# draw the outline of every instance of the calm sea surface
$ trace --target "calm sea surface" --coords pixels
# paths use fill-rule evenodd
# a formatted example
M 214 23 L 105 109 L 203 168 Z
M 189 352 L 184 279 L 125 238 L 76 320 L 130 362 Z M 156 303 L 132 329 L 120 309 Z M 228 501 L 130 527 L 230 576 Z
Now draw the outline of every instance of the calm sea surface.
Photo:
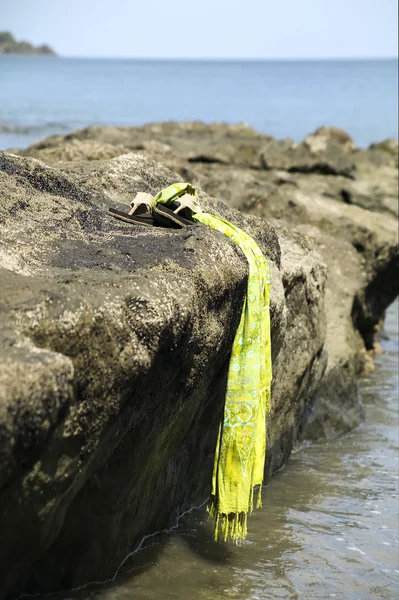
M 289 137 L 299 140 L 321 125 L 330 124 L 346 129 L 360 146 L 388 137 L 398 136 L 398 60 L 374 61 L 232 62 L 104 60 L 36 57 L 0 56 L 0 149 L 26 146 L 41 138 L 94 124 L 137 125 L 152 121 L 197 119 L 205 121 L 247 122 L 258 130 L 280 138 Z

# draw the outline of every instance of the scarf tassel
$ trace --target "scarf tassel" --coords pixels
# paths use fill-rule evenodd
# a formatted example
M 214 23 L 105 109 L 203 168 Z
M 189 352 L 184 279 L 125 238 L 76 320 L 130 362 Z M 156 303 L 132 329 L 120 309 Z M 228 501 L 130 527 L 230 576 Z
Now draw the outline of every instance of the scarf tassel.
M 215 522 L 213 536 L 214 542 L 223 541 L 232 541 L 238 544 L 247 537 L 247 522 L 248 514 L 252 513 L 254 505 L 254 497 L 257 493 L 256 506 L 256 510 L 262 506 L 262 485 L 252 487 L 248 511 L 224 513 L 220 513 L 217 508 L 217 500 L 215 495 L 211 496 L 207 507 L 207 511 L 210 517 L 215 517 Z

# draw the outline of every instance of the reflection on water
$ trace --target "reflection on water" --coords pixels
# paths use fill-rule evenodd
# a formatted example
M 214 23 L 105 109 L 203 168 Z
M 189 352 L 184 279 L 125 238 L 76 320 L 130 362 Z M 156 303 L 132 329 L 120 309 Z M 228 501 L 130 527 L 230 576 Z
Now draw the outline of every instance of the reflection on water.
M 286 469 L 275 477 L 264 494 L 264 507 L 251 515 L 248 539 L 241 547 L 212 543 L 212 525 L 207 521 L 203 511 L 197 511 L 183 518 L 177 531 L 147 539 L 141 551 L 127 561 L 112 584 L 88 588 L 53 597 L 74 600 L 160 600 L 170 599 L 217 600 L 221 599 L 246 600 L 273 600 L 277 599 L 314 600 L 332 598 L 339 600 L 391 599 L 399 596 L 398 509 L 398 333 L 397 329 L 398 303 L 389 310 L 386 327 L 391 339 L 383 341 L 384 354 L 378 357 L 376 373 L 362 381 L 361 387 L 368 420 L 348 436 L 332 442 L 318 443 L 293 455 Z

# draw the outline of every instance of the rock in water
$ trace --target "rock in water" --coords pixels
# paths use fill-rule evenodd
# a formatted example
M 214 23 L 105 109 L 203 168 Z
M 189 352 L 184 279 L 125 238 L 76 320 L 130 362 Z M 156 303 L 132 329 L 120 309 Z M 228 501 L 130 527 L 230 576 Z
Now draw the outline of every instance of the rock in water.
M 222 412 L 229 354 L 246 288 L 247 265 L 239 249 L 217 232 L 198 226 L 177 230 L 132 226 L 108 217 L 108 206 L 128 204 L 137 191 L 154 193 L 180 177 L 151 158 L 155 157 L 201 186 L 200 199 L 205 208 L 229 219 L 256 238 L 270 261 L 272 277 L 272 332 L 274 383 L 266 471 L 268 476 L 285 463 L 298 438 L 332 435 L 355 426 L 363 411 L 356 390 L 356 378 L 363 371 L 384 311 L 397 292 L 397 254 L 396 223 L 390 198 L 396 187 L 390 153 L 380 149 L 361 152 L 336 139 L 327 141 L 339 147 L 339 169 L 302 168 L 296 169 L 289 151 L 266 169 L 262 158 L 275 142 L 245 126 L 165 123 L 136 128 L 93 128 L 51 138 L 15 155 L 0 152 L 0 306 L 0 506 L 2 541 L 0 552 L 1 594 L 52 592 L 111 577 L 126 554 L 146 534 L 170 525 L 181 511 L 207 498 L 217 432 Z M 315 154 L 304 143 L 297 156 Z M 370 153 L 389 156 L 382 165 Z M 318 165 L 331 159 L 320 156 Z

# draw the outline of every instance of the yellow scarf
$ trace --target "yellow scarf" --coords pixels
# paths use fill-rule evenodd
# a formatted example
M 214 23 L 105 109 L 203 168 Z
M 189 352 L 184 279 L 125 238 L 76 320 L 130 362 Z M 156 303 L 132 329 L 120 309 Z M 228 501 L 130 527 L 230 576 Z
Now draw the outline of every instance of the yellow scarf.
M 254 509 L 254 490 L 259 485 L 256 508 L 261 507 L 261 487 L 263 480 L 266 446 L 266 417 L 270 407 L 270 389 L 272 377 L 269 304 L 270 282 L 268 265 L 265 257 L 257 244 L 247 233 L 225 220 L 208 213 L 198 212 L 193 215 L 193 219 L 222 233 L 239 246 L 247 259 L 249 267 L 247 290 L 240 321 L 233 344 L 230 361 L 223 421 L 220 426 L 215 455 L 211 495 L 208 507 L 209 514 L 215 517 L 214 539 L 234 540 L 245 539 L 247 532 L 247 515 Z M 197 196 L 196 190 L 189 184 L 177 183 L 162 191 L 155 197 L 155 201 L 167 205 L 187 193 Z

